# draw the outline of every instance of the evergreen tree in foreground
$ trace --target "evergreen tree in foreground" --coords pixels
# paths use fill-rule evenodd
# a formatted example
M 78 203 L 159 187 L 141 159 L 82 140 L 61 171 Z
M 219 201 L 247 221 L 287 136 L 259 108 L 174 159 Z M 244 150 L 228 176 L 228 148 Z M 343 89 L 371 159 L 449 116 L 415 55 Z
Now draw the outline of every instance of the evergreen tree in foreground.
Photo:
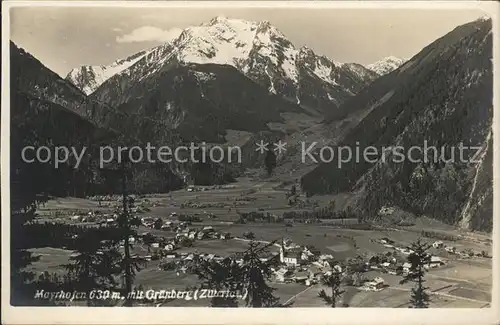
M 274 260 L 263 261 L 259 258 L 264 254 L 267 253 L 270 246 L 274 245 L 274 241 L 268 244 L 263 244 L 253 241 L 249 243 L 249 247 L 243 254 L 242 262 L 240 273 L 239 280 L 247 294 L 245 301 L 247 307 L 274 307 L 278 305 L 279 299 L 273 295 L 275 289 L 268 286 L 267 281 L 271 278 L 272 274 L 271 266 L 273 265 Z
M 15 306 L 28 305 L 41 302 L 33 299 L 37 288 L 34 282 L 35 274 L 27 268 L 39 259 L 27 249 L 33 248 L 33 234 L 28 231 L 29 224 L 34 221 L 37 207 L 49 199 L 45 194 L 48 187 L 46 181 L 48 173 L 44 165 L 36 162 L 31 164 L 24 162 L 21 157 L 21 150 L 27 146 L 45 145 L 46 143 L 27 123 L 29 117 L 13 115 L 11 123 L 10 166 L 10 194 L 11 200 L 10 205 L 11 209 L 10 222 L 10 248 L 11 304 Z
M 328 295 L 325 290 L 322 289 L 319 293 L 318 296 L 324 300 L 326 304 L 332 306 L 330 307 L 335 308 L 340 297 L 345 291 L 341 289 L 342 278 L 341 273 L 336 270 L 332 270 L 324 275 L 322 282 L 322 284 L 330 288 L 331 290 L 331 295 Z
M 270 260 L 261 260 L 262 255 L 267 253 L 270 246 L 274 245 L 274 242 L 267 244 L 263 244 L 251 241 L 247 250 L 237 255 L 242 258 L 239 264 L 234 257 L 229 257 L 221 261 L 214 260 L 210 261 L 202 262 L 196 271 L 197 275 L 203 282 L 202 287 L 210 289 L 228 290 L 231 292 L 238 292 L 244 296 L 246 307 L 279 307 L 279 299 L 274 296 L 274 289 L 267 284 L 272 274 L 271 266 L 276 262 L 272 257 Z M 240 297 L 213 297 L 211 303 L 212 307 L 238 307 Z
M 267 174 L 269 175 L 267 176 L 271 176 L 277 164 L 276 157 L 276 156 L 273 150 L 268 150 L 266 153 L 265 161 L 264 161 Z
M 127 171 L 125 163 L 121 163 L 122 183 L 122 208 L 117 211 L 118 217 L 117 221 L 119 233 L 119 242 L 123 244 L 124 252 L 120 265 L 124 275 L 124 294 L 126 298 L 125 302 L 125 306 L 132 306 L 132 302 L 129 296 L 131 295 L 134 280 L 137 272 L 138 272 L 145 267 L 146 263 L 145 259 L 131 253 L 133 246 L 130 239 L 133 237 L 137 238 L 137 232 L 135 228 L 140 225 L 140 221 L 137 217 L 133 217 L 131 214 L 134 204 L 134 198 L 128 195 L 127 188 Z M 121 158 L 123 162 L 125 159 Z
M 74 244 L 76 249 L 70 258 L 71 263 L 64 265 L 71 280 L 72 289 L 81 292 L 86 292 L 88 298 L 87 305 L 105 305 L 110 302 L 100 299 L 92 299 L 91 292 L 95 290 L 111 290 L 115 289 L 117 285 L 116 278 L 122 273 L 120 267 L 121 255 L 116 246 L 113 242 L 107 239 L 110 237 L 109 232 L 113 230 L 112 228 L 100 228 L 96 229 L 90 229 L 77 237 Z
M 201 262 L 196 271 L 199 279 L 203 281 L 202 286 L 203 288 L 221 290 L 228 290 L 233 293 L 242 289 L 242 283 L 239 282 L 240 268 L 234 258 L 229 258 L 229 257 L 221 261 L 214 260 Z M 211 307 L 238 307 L 238 299 L 235 297 L 213 297 L 211 300 Z
M 432 256 L 426 252 L 432 246 L 428 243 L 424 243 L 419 239 L 411 245 L 410 248 L 413 252 L 408 257 L 408 261 L 411 265 L 411 266 L 407 274 L 403 275 L 403 279 L 399 282 L 403 284 L 408 282 L 412 282 L 416 285 L 412 288 L 410 301 L 413 308 L 428 308 L 428 304 L 430 300 L 429 294 L 425 291 L 429 288 L 424 286 L 425 280 L 424 281 L 425 266 L 429 264 Z

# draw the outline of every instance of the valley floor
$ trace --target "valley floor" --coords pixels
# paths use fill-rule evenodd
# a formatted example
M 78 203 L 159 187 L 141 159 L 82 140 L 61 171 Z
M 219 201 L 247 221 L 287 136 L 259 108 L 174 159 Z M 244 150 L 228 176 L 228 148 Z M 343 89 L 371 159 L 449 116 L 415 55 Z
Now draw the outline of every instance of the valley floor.
M 230 186 L 219 188 L 208 188 L 203 191 L 193 191 L 181 190 L 165 194 L 147 195 L 149 211 L 141 213 L 141 217 L 159 217 L 165 220 L 175 220 L 172 214 L 196 214 L 203 219 L 201 223 L 193 223 L 193 227 L 210 225 L 220 232 L 229 232 L 233 238 L 228 240 L 195 240 L 192 247 L 181 247 L 175 252 L 188 254 L 195 252 L 225 256 L 242 251 L 248 246 L 243 233 L 250 231 L 255 234 L 255 239 L 266 242 L 286 238 L 300 245 L 313 245 L 324 254 L 329 254 L 338 260 L 358 256 L 372 256 L 378 253 L 385 253 L 389 249 L 378 242 L 381 237 L 389 237 L 402 248 L 419 238 L 421 230 L 429 230 L 455 236 L 459 239 L 451 242 L 443 240 L 445 245 L 453 245 L 458 250 L 470 249 L 475 252 L 486 251 L 491 256 L 491 239 L 487 234 L 465 233 L 431 220 L 418 220 L 417 224 L 407 229 L 387 229 L 365 230 L 351 229 L 322 224 L 295 224 L 288 226 L 282 223 L 258 223 L 236 224 L 239 212 L 261 211 L 279 215 L 286 211 L 298 210 L 289 206 L 280 183 L 243 178 Z M 477 308 L 488 307 L 491 301 L 492 269 L 492 259 L 477 257 L 465 258 L 436 249 L 432 253 L 446 261 L 445 265 L 429 271 L 426 275 L 427 285 L 432 293 L 430 307 L 470 307 Z M 364 277 L 373 278 L 381 275 L 387 286 L 379 292 L 362 291 L 354 287 L 347 287 L 342 301 L 352 307 L 408 307 L 411 285 L 399 285 L 400 276 L 382 273 L 378 270 L 370 270 Z M 66 198 L 57 198 L 46 203 L 39 211 L 41 220 L 88 224 L 71 220 L 70 216 L 100 210 L 103 214 L 112 210 L 106 203 L 88 199 Z M 152 289 L 182 289 L 197 283 L 196 275 L 159 270 L 160 261 L 150 261 L 146 269 L 137 274 L 136 283 Z M 317 295 L 322 286 L 318 284 L 280 283 L 273 281 L 270 285 L 275 288 L 281 302 L 293 302 L 293 307 L 327 307 Z M 71 251 L 51 248 L 40 248 L 33 250 L 42 257 L 32 268 L 38 272 L 48 271 L 57 272 L 62 271 L 61 264 L 67 263 Z M 187 301 L 183 300 L 174 300 L 162 305 L 167 306 L 208 306 L 209 300 Z M 139 232 L 149 232 L 158 236 L 175 236 L 175 232 L 152 229 L 141 226 Z M 327 196 L 309 199 L 323 205 L 330 200 Z M 139 244 L 136 249 L 138 254 L 148 255 L 148 250 Z M 437 241 L 432 238 L 423 238 L 431 242 Z M 279 247 L 272 247 L 276 253 Z M 306 211 L 314 207 L 304 207 Z M 210 214 L 217 218 L 207 218 Z M 248 201 L 240 200 L 244 196 Z

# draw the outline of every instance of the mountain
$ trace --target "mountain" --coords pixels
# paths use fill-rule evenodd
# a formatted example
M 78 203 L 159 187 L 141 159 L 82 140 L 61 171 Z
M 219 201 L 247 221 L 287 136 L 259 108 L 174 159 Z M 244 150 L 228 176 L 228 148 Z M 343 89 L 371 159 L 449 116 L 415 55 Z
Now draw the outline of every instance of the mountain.
M 468 229 L 492 231 L 492 142 L 493 88 L 491 20 L 481 19 L 458 27 L 446 35 L 432 43 L 392 73 L 380 77 L 354 97 L 344 103 L 340 108 L 354 126 L 332 145 L 359 148 L 361 153 L 369 146 L 374 146 L 380 155 L 383 149 L 385 159 L 379 159 L 373 163 L 361 157 L 358 163 L 352 160 L 339 167 L 336 162 L 321 164 L 302 178 L 302 187 L 309 194 L 351 192 L 352 203 L 367 218 L 381 218 L 377 213 L 382 206 L 397 206 L 418 216 L 425 215 Z M 412 159 L 390 159 L 396 156 L 394 149 L 401 146 L 405 151 L 414 146 L 423 150 L 426 144 L 428 148 L 434 146 L 439 154 L 443 149 L 445 161 L 424 155 L 417 150 Z M 463 159 L 450 159 L 453 150 L 457 150 L 461 146 L 482 148 L 478 154 L 475 149 L 465 150 Z
M 119 73 L 131 66 L 145 55 L 147 54 L 147 51 L 142 51 L 124 59 L 118 60 L 107 66 L 84 66 L 71 70 L 66 77 L 67 80 L 80 89 L 86 94 L 88 95 L 95 91 L 101 84 L 114 75 Z
M 364 80 L 368 83 L 370 83 L 379 77 L 381 76 L 376 72 L 360 64 L 356 63 L 345 63 L 342 65 L 344 69 L 346 69 L 350 70 L 353 74 L 357 75 L 359 79 Z
M 79 89 L 72 84 L 67 82 L 54 72 L 47 68 L 39 61 L 31 55 L 22 49 L 17 47 L 13 42 L 10 42 L 11 82 L 11 89 L 14 93 L 21 92 L 29 95 L 35 98 L 41 98 L 48 101 L 70 110 L 82 116 L 85 116 L 84 104 L 86 97 Z
M 371 64 L 370 64 L 365 67 L 381 76 L 387 74 L 395 70 L 405 63 L 408 60 L 399 58 L 393 56 L 389 56 L 389 57 L 384 58 L 381 60 Z
M 53 150 L 55 146 L 80 149 L 84 146 L 110 138 L 112 134 L 102 129 L 84 117 L 85 113 L 84 103 L 85 95 L 72 85 L 66 82 L 55 73 L 44 66 L 36 59 L 28 53 L 11 42 L 10 47 L 10 96 L 11 124 L 11 173 L 13 193 L 22 193 L 26 196 L 43 193 L 50 193 L 54 195 L 83 195 L 87 190 L 87 181 L 90 172 L 91 158 L 86 154 L 80 167 L 76 170 L 64 163 L 56 168 L 50 164 L 33 163 L 29 164 L 22 162 L 20 152 L 26 146 L 47 146 Z M 16 188 L 18 177 L 31 177 L 31 189 Z M 15 203 L 24 199 L 15 195 L 12 198 L 13 206 L 23 206 Z
M 180 136 L 183 141 L 224 143 L 227 129 L 245 131 L 252 133 L 269 130 L 268 123 L 285 123 L 282 113 L 311 115 L 298 105 L 285 101 L 279 96 L 269 93 L 266 89 L 247 78 L 232 66 L 209 64 L 191 64 L 173 67 L 163 72 L 152 75 L 146 79 L 130 88 L 127 92 L 128 100 L 122 104 L 118 105 L 117 109 L 129 116 L 131 125 L 137 125 L 137 118 L 146 118 L 161 122 L 161 127 L 156 134 L 152 134 L 153 128 L 140 128 L 136 138 L 152 141 L 164 142 L 168 140 L 161 133 L 167 134 L 166 130 L 172 130 Z
M 270 92 L 277 94 L 292 102 L 321 111 L 328 111 L 336 107 L 347 98 L 351 97 L 371 81 L 370 77 L 365 79 L 366 74 L 358 73 L 349 66 L 344 65 L 317 54 L 307 47 L 296 48 L 286 36 L 268 22 L 253 22 L 237 19 L 230 19 L 223 17 L 216 17 L 209 22 L 183 30 L 178 38 L 147 51 L 133 56 L 133 61 L 125 59 L 126 64 L 121 64 L 114 75 L 98 73 L 81 73 L 96 68 L 84 67 L 76 69 L 75 77 L 69 75 L 67 79 L 88 93 L 99 84 L 101 85 L 92 93 L 95 98 L 110 103 L 123 103 L 130 86 L 146 78 L 151 74 L 166 70 L 171 66 L 191 64 L 208 64 L 231 65 L 250 79 L 264 87 Z M 116 71 L 109 68 L 109 72 Z
M 12 180 L 19 176 L 32 178 L 31 192 L 38 194 L 43 193 L 59 196 L 81 196 L 99 193 L 119 192 L 121 184 L 114 173 L 99 168 L 99 146 L 129 146 L 138 144 L 138 139 L 124 129 L 127 125 L 116 122 L 129 120 L 128 115 L 113 109 L 109 106 L 91 99 L 70 83 L 60 77 L 31 55 L 11 42 L 10 51 L 11 165 Z M 137 193 L 164 191 L 181 186 L 180 172 L 176 173 L 177 166 L 148 164 L 133 164 L 131 172 L 130 185 Z M 73 168 L 75 161 L 64 163 L 55 168 L 53 164 L 28 163 L 22 162 L 20 154 L 22 148 L 29 145 L 35 147 L 45 145 L 54 152 L 55 147 L 75 148 L 79 154 L 83 147 L 87 148 L 77 169 Z M 146 123 L 142 119 L 135 117 L 136 126 Z M 28 189 L 19 189 L 16 193 L 27 193 Z M 15 180 L 11 186 L 16 186 Z M 13 197 L 13 200 L 21 199 Z

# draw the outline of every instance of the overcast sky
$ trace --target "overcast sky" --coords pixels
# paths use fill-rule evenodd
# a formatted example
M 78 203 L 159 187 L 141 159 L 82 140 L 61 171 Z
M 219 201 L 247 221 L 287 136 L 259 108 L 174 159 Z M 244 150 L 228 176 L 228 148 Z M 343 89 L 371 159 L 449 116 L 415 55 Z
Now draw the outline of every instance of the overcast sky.
M 405 58 L 409 58 L 433 41 L 459 25 L 476 19 L 485 13 L 478 10 L 460 10 L 372 9 L 252 8 L 152 8 L 25 7 L 11 9 L 11 38 L 19 46 L 26 50 L 55 72 L 64 77 L 72 68 L 84 65 L 104 65 L 142 50 L 161 44 L 163 39 L 176 30 L 203 23 L 218 15 L 255 21 L 268 20 L 289 38 L 296 47 L 306 45 L 319 54 L 323 54 L 336 61 L 369 64 L 391 55 Z

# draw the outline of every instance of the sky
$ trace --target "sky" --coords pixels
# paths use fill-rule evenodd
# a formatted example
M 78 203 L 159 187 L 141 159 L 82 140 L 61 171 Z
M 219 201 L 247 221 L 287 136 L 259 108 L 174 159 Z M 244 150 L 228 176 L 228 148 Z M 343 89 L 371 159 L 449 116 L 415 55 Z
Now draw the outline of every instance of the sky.
M 475 9 L 397 9 L 281 8 L 178 8 L 155 8 L 63 7 L 20 7 L 10 9 L 10 27 L 11 39 L 18 45 L 33 55 L 49 68 L 64 77 L 71 69 L 84 65 L 106 65 L 135 53 L 161 44 L 170 35 L 190 26 L 202 24 L 217 16 L 257 21 L 267 20 L 287 36 L 296 47 L 307 46 L 316 52 L 339 62 L 354 62 L 366 65 L 388 56 L 410 58 L 433 41 L 460 25 L 486 15 L 483 11 Z

